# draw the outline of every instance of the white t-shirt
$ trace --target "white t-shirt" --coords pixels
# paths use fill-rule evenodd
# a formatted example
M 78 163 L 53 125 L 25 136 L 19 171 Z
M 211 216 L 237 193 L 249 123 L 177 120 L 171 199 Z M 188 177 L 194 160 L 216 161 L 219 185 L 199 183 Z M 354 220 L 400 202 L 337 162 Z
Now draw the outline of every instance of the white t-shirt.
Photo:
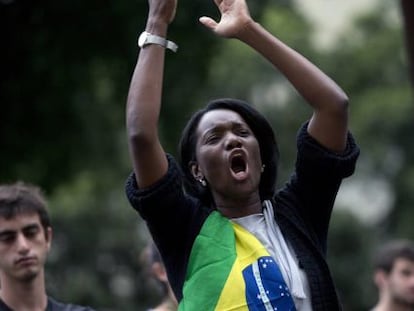
M 309 285 L 307 277 L 305 273 L 299 266 L 295 252 L 291 246 L 284 238 L 274 218 L 273 206 L 269 201 L 265 201 L 264 206 L 263 213 L 250 215 L 243 217 L 230 219 L 244 228 L 256 237 L 260 241 L 270 254 L 277 262 L 280 270 L 293 298 L 295 306 L 298 311 L 312 311 L 311 298 Z

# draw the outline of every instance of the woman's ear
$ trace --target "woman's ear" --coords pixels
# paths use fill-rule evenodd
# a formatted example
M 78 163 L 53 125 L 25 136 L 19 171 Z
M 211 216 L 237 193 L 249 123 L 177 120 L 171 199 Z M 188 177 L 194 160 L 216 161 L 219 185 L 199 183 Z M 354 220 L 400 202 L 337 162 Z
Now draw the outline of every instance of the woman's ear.
M 207 182 L 201 170 L 200 169 L 198 164 L 194 161 L 192 162 L 190 162 L 189 167 L 190 165 L 190 170 L 195 180 L 200 183 L 202 187 L 206 187 L 207 186 Z
M 189 168 L 193 176 L 196 180 L 199 180 L 203 178 L 203 176 L 196 161 L 191 161 L 189 164 Z

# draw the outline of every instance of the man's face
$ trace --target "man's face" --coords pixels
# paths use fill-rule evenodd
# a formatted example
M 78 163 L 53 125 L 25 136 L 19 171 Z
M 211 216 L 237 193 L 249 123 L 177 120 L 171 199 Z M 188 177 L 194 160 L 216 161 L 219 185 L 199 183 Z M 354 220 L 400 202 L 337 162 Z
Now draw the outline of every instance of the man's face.
M 25 282 L 33 280 L 39 273 L 43 271 L 43 267 L 51 244 L 51 227 L 45 232 L 40 222 L 39 214 L 34 213 L 19 214 L 10 219 L 0 218 L 0 274 L 3 283 L 9 280 L 21 281 Z
M 390 297 L 395 304 L 407 306 L 410 310 L 414 308 L 414 262 L 404 258 L 400 258 L 395 261 L 393 268 L 387 278 L 387 286 L 389 291 Z

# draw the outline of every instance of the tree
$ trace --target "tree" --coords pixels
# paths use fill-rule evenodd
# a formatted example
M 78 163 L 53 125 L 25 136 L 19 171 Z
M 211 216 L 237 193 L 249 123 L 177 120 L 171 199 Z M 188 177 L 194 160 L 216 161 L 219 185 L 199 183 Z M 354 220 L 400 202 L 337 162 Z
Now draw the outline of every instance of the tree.
M 0 124 L 0 182 L 19 180 L 34 183 L 45 189 L 53 218 L 55 237 L 53 250 L 49 262 L 48 284 L 50 293 L 62 300 L 88 304 L 100 310 L 134 310 L 145 307 L 152 298 L 143 281 L 137 257 L 144 242 L 145 228 L 126 200 L 123 189 L 124 182 L 131 169 L 128 158 L 124 125 L 124 113 L 128 86 L 138 51 L 137 38 L 146 25 L 147 1 L 50 1 L 32 2 L 4 0 L 0 2 L 0 30 L 2 41 L 0 52 L 0 101 L 1 105 Z M 185 117 L 182 111 L 191 109 L 195 104 L 191 93 L 205 83 L 207 68 L 218 42 L 215 37 L 198 25 L 198 16 L 203 13 L 217 15 L 213 2 L 180 2 L 176 19 L 168 35 L 180 45 L 179 53 L 167 55 L 166 81 L 170 81 L 165 87 L 165 109 L 161 123 L 161 131 L 168 151 L 173 153 Z M 266 1 L 262 0 L 255 3 L 253 12 L 259 15 Z

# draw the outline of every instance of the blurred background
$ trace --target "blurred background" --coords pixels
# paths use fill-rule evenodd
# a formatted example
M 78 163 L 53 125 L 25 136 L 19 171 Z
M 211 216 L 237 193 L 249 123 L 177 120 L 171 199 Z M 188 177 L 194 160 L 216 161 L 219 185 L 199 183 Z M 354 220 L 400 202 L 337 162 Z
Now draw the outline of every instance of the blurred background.
M 43 1 L 0 0 L 0 183 L 21 180 L 39 185 L 45 190 L 54 227 L 54 241 L 47 268 L 48 292 L 59 300 L 90 305 L 101 311 L 129 311 L 144 310 L 158 301 L 157 292 L 148 285 L 139 262 L 140 253 L 148 237 L 145 226 L 129 205 L 124 194 L 124 182 L 131 170 L 126 143 L 124 112 L 129 81 L 137 58 L 137 37 L 145 27 L 147 8 L 146 0 L 90 1 L 77 0 Z M 339 83 L 350 97 L 351 109 L 350 127 L 362 150 L 355 174 L 344 182 L 337 199 L 330 232 L 329 260 L 346 310 L 368 310 L 377 298 L 371 278 L 371 251 L 386 239 L 400 237 L 414 239 L 413 212 L 414 198 L 413 41 L 414 6 L 411 0 L 257 0 L 249 2 L 252 15 L 274 34 L 312 60 Z M 211 1 L 179 1 L 176 19 L 169 31 L 169 37 L 180 45 L 177 54 L 166 52 L 166 79 L 160 132 L 167 151 L 174 154 L 181 130 L 190 114 L 211 98 L 225 96 L 242 98 L 251 102 L 268 117 L 274 127 L 281 148 L 280 185 L 288 178 L 294 164 L 296 131 L 311 112 L 285 80 L 257 55 L 236 41 L 217 38 L 197 23 L 198 17 L 204 15 L 219 16 Z

